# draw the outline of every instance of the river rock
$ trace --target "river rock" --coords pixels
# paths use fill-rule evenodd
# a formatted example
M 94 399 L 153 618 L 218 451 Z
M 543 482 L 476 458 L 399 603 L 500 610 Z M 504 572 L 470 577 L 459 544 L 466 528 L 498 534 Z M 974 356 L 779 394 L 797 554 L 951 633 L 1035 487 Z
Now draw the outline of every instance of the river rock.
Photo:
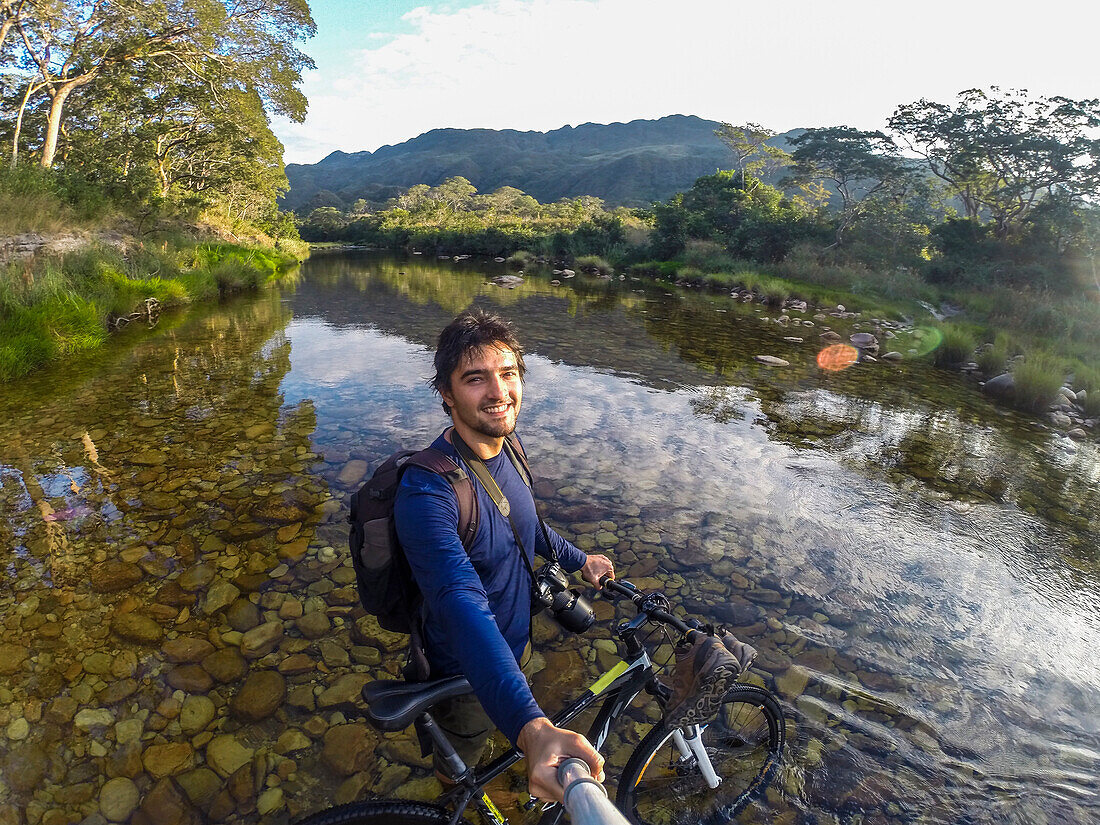
M 755 361 L 771 366 L 782 367 L 790 366 L 790 362 L 778 357 L 767 355 L 757 355 L 753 357 Z
M 95 565 L 88 571 L 89 581 L 93 590 L 98 593 L 108 593 L 115 592 L 129 588 L 141 581 L 144 575 L 142 571 L 138 566 L 119 560 L 109 560 L 102 563 Z
M 207 810 L 222 787 L 222 781 L 214 771 L 207 767 L 200 767 L 175 777 L 176 781 L 192 804 L 203 810 Z
M 190 693 L 204 693 L 210 690 L 213 684 L 213 680 L 209 674 L 200 664 L 184 664 L 172 668 L 167 674 L 165 678 L 168 684 L 175 689 Z
M 233 716 L 243 722 L 257 722 L 273 714 L 282 703 L 286 695 L 286 682 L 283 676 L 276 671 L 266 670 L 252 673 L 246 680 L 230 704 L 230 710 Z
M 145 615 L 137 613 L 122 613 L 115 616 L 111 623 L 111 631 L 117 636 L 126 641 L 146 645 L 153 645 L 159 643 L 163 637 L 164 631 L 156 621 Z
M 180 711 L 179 720 L 182 732 L 186 735 L 190 736 L 203 731 L 213 719 L 216 711 L 213 701 L 206 696 L 200 695 L 192 695 L 185 698 Z
M 215 737 L 208 743 L 205 754 L 207 763 L 213 769 L 223 778 L 227 778 L 241 767 L 252 759 L 253 751 L 240 744 L 232 734 L 224 734 Z
M 1014 376 L 1009 372 L 994 377 L 985 382 L 982 386 L 983 392 L 997 398 L 1006 399 L 1012 399 L 1015 395 L 1015 387 Z
M 203 564 L 198 564 L 184 571 L 177 579 L 178 585 L 184 590 L 189 592 L 198 590 L 207 587 L 213 580 L 216 574 L 215 570 L 210 566 Z
M 188 770 L 193 767 L 194 751 L 189 743 L 169 743 L 168 744 L 152 745 L 144 750 L 142 757 L 142 763 L 145 769 L 154 779 L 158 779 Z
M 312 509 L 303 503 L 291 500 L 287 501 L 280 497 L 274 497 L 261 502 L 254 507 L 253 515 L 257 520 L 282 524 L 288 524 L 306 521 L 312 513 Z
M 362 687 L 373 679 L 370 675 L 354 673 L 344 675 L 338 678 L 335 683 L 320 694 L 317 699 L 318 707 L 322 709 L 343 708 L 351 708 L 356 706 L 361 697 Z
M 203 612 L 210 617 L 234 603 L 240 595 L 240 590 L 231 583 L 223 579 L 219 579 L 211 585 L 203 602 Z
M 339 776 L 349 776 L 366 768 L 374 762 L 375 736 L 365 724 L 352 723 L 333 726 L 325 733 L 321 757 L 323 762 L 331 771 Z
M 307 613 L 296 621 L 296 626 L 305 638 L 310 639 L 317 639 L 329 632 L 331 628 L 331 624 L 329 619 L 323 610 L 316 610 Z
M 28 649 L 21 645 L 8 643 L 0 643 L 0 675 L 10 675 L 19 671 L 29 654 Z
M 115 704 L 127 698 L 135 693 L 138 688 L 138 683 L 133 678 L 126 678 L 115 681 L 109 684 L 98 694 L 97 698 L 100 703 L 107 706 Z
M 23 743 L 12 748 L 3 760 L 3 775 L 8 785 L 16 791 L 23 792 L 36 788 L 44 777 L 49 763 L 46 755 L 39 743 Z
M 101 789 L 98 802 L 100 812 L 109 822 L 124 822 L 128 820 L 136 808 L 140 799 L 140 793 L 138 787 L 131 779 L 124 777 L 117 777 L 107 781 Z
M 256 811 L 261 816 L 267 816 L 280 810 L 284 804 L 284 793 L 281 787 L 273 787 L 267 789 L 260 794 L 256 801 Z
M 1067 430 L 1071 428 L 1073 424 L 1072 419 L 1064 412 L 1056 411 L 1049 414 L 1049 419 L 1056 428 L 1063 430 Z
M 356 459 L 347 462 L 341 470 L 337 478 L 337 482 L 344 486 L 350 486 L 358 484 L 366 474 L 368 470 L 368 465 L 366 461 Z
M 283 674 L 288 676 L 297 675 L 310 672 L 316 668 L 316 664 L 312 657 L 305 653 L 297 653 L 289 656 L 278 664 L 278 671 Z
M 25 717 L 20 717 L 11 721 L 5 731 L 7 738 L 12 741 L 21 741 L 27 738 L 30 732 L 30 724 Z
M 207 640 L 202 638 L 181 636 L 166 642 L 162 648 L 167 661 L 174 663 L 190 663 L 199 662 L 214 651 L 213 645 Z
M 260 624 L 262 618 L 259 608 L 248 599 L 238 598 L 230 605 L 226 615 L 226 620 L 233 629 L 242 632 L 246 632 Z
M 279 737 L 274 747 L 275 752 L 282 755 L 287 755 L 308 749 L 312 747 L 312 740 L 298 729 L 292 728 L 288 728 Z
M 95 709 L 87 708 L 79 711 L 75 716 L 73 722 L 75 728 L 84 732 L 89 732 L 95 729 L 108 727 L 115 725 L 115 718 L 113 713 L 107 708 L 97 708 Z
M 250 630 L 242 636 L 240 644 L 240 653 L 247 658 L 252 659 L 260 658 L 273 651 L 283 638 L 284 632 L 282 623 L 278 621 L 270 621 Z
M 146 795 L 140 806 L 138 815 L 132 820 L 135 825 L 188 825 L 197 821 L 197 815 L 185 797 L 169 778 L 161 778 Z
M 790 699 L 794 699 L 802 695 L 808 685 L 810 676 L 807 670 L 797 665 L 793 665 L 775 679 L 775 683 L 780 694 Z
M 221 683 L 229 683 L 237 680 L 244 676 L 248 668 L 248 663 L 237 649 L 229 647 L 211 653 L 202 660 L 201 665 L 214 679 Z

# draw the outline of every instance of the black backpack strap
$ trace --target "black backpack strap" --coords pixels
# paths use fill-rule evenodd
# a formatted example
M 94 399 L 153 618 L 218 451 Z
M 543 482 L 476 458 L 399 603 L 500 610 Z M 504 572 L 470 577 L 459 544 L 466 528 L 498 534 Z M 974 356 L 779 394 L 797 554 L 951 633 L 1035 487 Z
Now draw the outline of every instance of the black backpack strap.
M 479 518 L 478 502 L 472 482 L 465 470 L 443 452 L 432 448 L 427 448 L 407 458 L 406 466 L 413 465 L 442 476 L 450 483 L 457 499 L 459 512 L 458 533 L 465 549 L 469 550 L 473 543 L 477 530 Z

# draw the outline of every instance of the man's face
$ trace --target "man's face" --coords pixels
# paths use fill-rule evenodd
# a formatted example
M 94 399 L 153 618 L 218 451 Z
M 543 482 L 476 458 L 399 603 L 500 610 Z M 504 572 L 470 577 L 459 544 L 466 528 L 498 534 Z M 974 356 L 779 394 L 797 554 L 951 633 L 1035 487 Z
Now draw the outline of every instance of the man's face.
M 466 441 L 475 433 L 482 437 L 502 438 L 514 431 L 522 397 L 522 383 L 515 355 L 508 347 L 487 346 L 477 350 L 471 350 L 451 375 L 451 387 L 441 392 L 442 399 L 450 406 L 455 427 Z

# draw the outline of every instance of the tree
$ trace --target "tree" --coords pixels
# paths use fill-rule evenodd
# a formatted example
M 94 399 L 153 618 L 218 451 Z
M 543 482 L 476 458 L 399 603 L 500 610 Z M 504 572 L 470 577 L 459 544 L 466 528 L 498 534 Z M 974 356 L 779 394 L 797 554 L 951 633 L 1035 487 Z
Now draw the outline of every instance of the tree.
M 1078 201 L 1100 193 L 1100 139 L 1093 136 L 1100 125 L 1100 99 L 1075 101 L 1064 97 L 1029 97 L 1026 90 L 1005 90 L 993 87 L 987 92 L 977 88 L 961 92 L 954 106 L 923 100 L 897 108 L 888 125 L 903 138 L 910 148 L 926 160 L 931 171 L 945 182 L 962 203 L 967 217 L 973 220 L 991 219 L 997 239 L 1007 238 L 1043 200 L 1056 195 Z
M 900 202 L 916 178 L 911 166 L 901 158 L 892 139 L 881 132 L 862 131 L 846 126 L 808 129 L 790 141 L 796 148 L 792 155 L 793 167 L 791 174 L 783 181 L 783 186 L 796 185 L 804 186 L 826 182 L 831 183 L 840 199 L 840 208 L 835 223 L 835 239 L 829 248 L 841 246 L 845 232 L 874 204 L 887 200 Z
M 477 193 L 477 189 L 465 177 L 455 176 L 445 180 L 441 185 L 431 188 L 427 194 L 428 198 L 449 207 L 452 212 L 456 212 L 468 206 L 472 199 Z
M 724 122 L 714 132 L 717 137 L 730 148 L 734 155 L 736 167 L 740 175 L 742 188 L 744 188 L 751 177 L 758 180 L 787 165 L 790 157 L 786 151 L 766 142 L 774 138 L 776 134 L 755 123 L 736 126 Z
M 22 68 L 29 82 L 27 101 L 44 90 L 48 105 L 39 163 L 47 169 L 54 165 L 66 104 L 77 89 L 99 83 L 112 74 L 157 66 L 164 72 L 192 78 L 205 85 L 216 98 L 227 90 L 258 96 L 265 110 L 300 121 L 304 118 L 306 102 L 298 87 L 303 69 L 312 67 L 312 61 L 294 46 L 295 40 L 313 35 L 315 28 L 306 0 L 179 0 L 151 3 L 140 0 L 23 0 L 21 18 L 14 24 L 22 44 Z

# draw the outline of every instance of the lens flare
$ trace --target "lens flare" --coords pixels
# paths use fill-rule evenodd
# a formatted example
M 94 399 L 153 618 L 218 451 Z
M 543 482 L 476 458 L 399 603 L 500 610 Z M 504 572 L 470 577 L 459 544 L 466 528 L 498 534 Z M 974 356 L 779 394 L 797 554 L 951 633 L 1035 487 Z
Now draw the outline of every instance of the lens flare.
M 827 347 L 820 352 L 817 357 L 817 364 L 821 369 L 838 372 L 847 368 L 858 362 L 859 358 L 859 350 L 853 346 L 846 344 L 839 343 Z
M 939 328 L 928 326 L 914 328 L 912 335 L 915 349 L 918 356 L 926 355 L 939 347 L 943 339 L 943 334 Z

